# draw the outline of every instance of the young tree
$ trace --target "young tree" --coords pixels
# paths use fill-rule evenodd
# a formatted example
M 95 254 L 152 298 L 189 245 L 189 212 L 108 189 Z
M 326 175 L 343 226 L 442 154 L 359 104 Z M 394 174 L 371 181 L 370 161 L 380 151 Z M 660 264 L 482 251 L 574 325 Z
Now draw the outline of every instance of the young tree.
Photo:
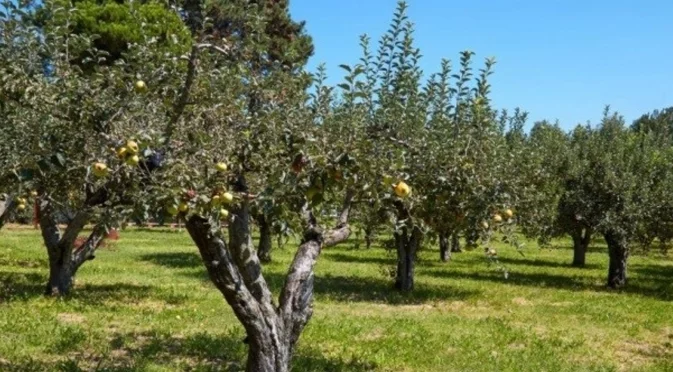
M 371 227 L 381 220 L 390 219 L 394 225 L 394 245 L 397 255 L 396 288 L 405 291 L 413 290 L 416 255 L 429 229 L 436 229 L 443 244 L 460 230 L 486 238 L 493 227 L 500 229 L 513 213 L 507 206 L 513 196 L 503 158 L 506 154 L 503 133 L 488 100 L 490 88 L 487 80 L 494 62 L 489 59 L 477 78 L 473 78 L 471 63 L 472 52 L 461 53 L 460 69 L 453 87 L 450 63 L 443 60 L 441 73 L 432 75 L 427 85 L 421 84 L 422 73 L 419 67 L 420 51 L 414 46 L 413 25 L 407 20 L 405 3 L 400 1 L 389 31 L 381 39 L 377 56 L 371 55 L 368 37 L 362 37 L 363 56 L 359 64 L 343 67 L 348 74 L 340 85 L 341 97 L 334 110 L 339 114 L 339 129 L 355 131 L 352 156 L 359 169 L 356 198 L 362 214 L 370 214 L 365 223 Z M 493 218 L 494 224 L 485 223 Z M 497 215 L 507 212 L 510 216 Z

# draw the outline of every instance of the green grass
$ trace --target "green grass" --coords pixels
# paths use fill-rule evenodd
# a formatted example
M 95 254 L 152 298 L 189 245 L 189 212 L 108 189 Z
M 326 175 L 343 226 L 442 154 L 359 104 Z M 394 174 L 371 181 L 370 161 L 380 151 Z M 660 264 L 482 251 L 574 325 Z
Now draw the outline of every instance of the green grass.
M 317 266 L 315 314 L 301 338 L 294 364 L 295 371 L 584 371 L 673 371 L 673 260 L 659 256 L 630 258 L 629 288 L 618 292 L 604 289 L 607 260 L 604 246 L 596 245 L 588 255 L 586 269 L 569 268 L 572 252 L 567 241 L 558 241 L 552 249 L 540 249 L 528 242 L 524 258 L 509 248 L 500 247 L 501 260 L 511 272 L 507 280 L 476 251 L 456 254 L 450 264 L 439 263 L 437 250 L 425 250 L 417 267 L 416 290 L 407 296 L 394 291 L 385 273 L 395 258 L 383 249 L 359 250 L 348 244 L 325 250 Z M 0 230 L 0 370 L 35 371 L 121 370 L 154 371 L 191 370 L 239 370 L 246 356 L 243 330 L 218 291 L 209 283 L 197 252 L 186 233 L 139 231 L 124 231 L 121 240 L 103 250 L 80 270 L 74 294 L 66 299 L 45 298 L 41 295 L 48 270 L 44 249 L 37 231 Z M 291 246 L 274 251 L 274 263 L 264 267 L 265 276 L 276 292 L 282 286 L 284 275 L 294 252 Z

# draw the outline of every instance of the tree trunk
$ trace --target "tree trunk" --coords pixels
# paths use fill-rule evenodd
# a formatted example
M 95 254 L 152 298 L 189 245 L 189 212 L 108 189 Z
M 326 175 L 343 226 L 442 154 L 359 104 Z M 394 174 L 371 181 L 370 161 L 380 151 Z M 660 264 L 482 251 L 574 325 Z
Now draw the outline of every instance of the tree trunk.
M 571 234 L 573 242 L 573 259 L 572 266 L 579 267 L 584 267 L 586 262 L 586 253 L 591 240 L 592 231 L 588 228 L 583 229 L 579 228 Z
M 369 226 L 366 226 L 364 229 L 366 249 L 370 249 L 372 244 L 373 238 L 373 228 Z
M 450 246 L 449 245 L 449 240 L 447 234 L 443 233 L 442 232 L 439 236 L 440 256 L 440 260 L 443 262 L 448 262 L 450 259 L 452 250 Z
M 8 195 L 7 199 L 3 202 L 0 202 L 0 230 L 9 218 L 9 216 L 16 207 L 15 196 L 13 195 Z
M 261 274 L 261 265 L 250 243 L 248 205 L 244 202 L 240 207 L 232 209 L 234 218 L 229 227 L 230 240 L 228 245 L 214 222 L 198 216 L 192 216 L 184 225 L 198 248 L 211 280 L 221 292 L 246 331 L 249 348 L 246 372 L 288 372 L 295 345 L 313 313 L 314 267 L 323 247 L 342 242 L 348 238 L 350 231 L 347 222 L 352 196 L 344 203 L 345 212 L 340 215 L 338 228 L 325 233 L 314 223 L 315 219 L 311 217 L 302 242 L 298 249 L 288 272 L 284 286 L 281 292 L 278 307 L 274 304 L 267 285 Z
M 51 256 L 49 261 L 50 273 L 45 292 L 45 295 L 50 296 L 57 296 L 69 294 L 73 281 L 73 275 L 70 263 L 64 257 L 52 259 Z
M 421 231 L 416 227 L 411 227 L 411 233 L 408 232 L 409 227 L 403 227 L 402 231 L 394 233 L 397 252 L 397 257 L 398 261 L 397 266 L 397 275 L 395 284 L 395 288 L 402 291 L 411 291 L 414 287 L 414 277 L 416 252 L 420 244 L 421 236 Z
M 291 355 L 287 343 L 283 343 L 279 344 L 271 343 L 267 345 L 254 345 L 255 343 L 251 341 L 248 353 L 248 358 L 246 368 L 246 372 L 286 372 L 290 370 Z
M 571 235 L 573 243 L 573 259 L 572 266 L 579 267 L 585 267 L 585 260 L 586 252 L 582 243 L 581 231 L 579 232 L 575 232 Z
M 90 216 L 90 212 L 86 210 L 78 212 L 62 234 L 59 230 L 56 221 L 53 216 L 53 209 L 49 201 L 42 201 L 38 212 L 43 240 L 47 249 L 49 259 L 50 273 L 45 292 L 46 295 L 57 296 L 68 295 L 71 289 L 76 272 L 85 261 L 95 259 L 94 253 L 104 239 L 106 234 L 105 230 L 101 225 L 97 225 L 84 243 L 78 247 L 73 247 L 79 234 L 83 229 Z
M 609 231 L 604 234 L 604 236 L 608 246 L 609 260 L 609 264 L 608 279 L 607 283 L 608 287 L 617 289 L 626 285 L 627 277 L 627 271 L 628 247 L 626 239 L 619 233 L 613 231 Z
M 271 260 L 272 236 L 271 231 L 271 224 L 267 217 L 261 215 L 258 219 L 258 223 L 260 230 L 260 238 L 257 253 L 261 262 L 267 263 L 272 261 Z
M 463 251 L 462 250 L 460 246 L 460 242 L 458 233 L 456 232 L 451 235 L 451 252 L 459 253 Z

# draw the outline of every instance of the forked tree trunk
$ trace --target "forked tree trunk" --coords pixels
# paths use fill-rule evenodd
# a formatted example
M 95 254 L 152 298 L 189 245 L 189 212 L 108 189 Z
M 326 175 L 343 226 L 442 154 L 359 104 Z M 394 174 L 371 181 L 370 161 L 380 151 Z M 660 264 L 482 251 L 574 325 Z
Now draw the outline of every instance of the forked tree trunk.
M 2 228 L 9 218 L 9 215 L 13 212 L 16 207 L 16 204 L 14 195 L 9 195 L 5 201 L 0 203 L 0 229 Z
M 260 216 L 258 219 L 258 223 L 260 231 L 260 236 L 258 248 L 257 250 L 260 261 L 266 263 L 271 262 L 272 237 L 271 228 L 271 224 L 268 217 Z
M 443 262 L 447 262 L 449 261 L 451 257 L 452 247 L 450 247 L 448 235 L 445 233 L 440 233 L 439 236 L 440 256 L 440 260 Z
M 454 232 L 451 236 L 451 252 L 458 253 L 462 252 L 462 250 L 460 246 L 460 242 L 458 233 L 456 232 Z
M 80 211 L 68 225 L 62 235 L 59 230 L 54 216 L 51 204 L 43 200 L 40 204 L 39 215 L 41 233 L 48 252 L 50 272 L 45 291 L 45 295 L 57 296 L 66 295 L 70 293 L 76 272 L 85 261 L 95 259 L 94 253 L 104 239 L 106 234 L 105 229 L 101 226 L 96 226 L 85 242 L 80 247 L 73 247 L 75 241 L 90 217 L 90 211 L 86 210 Z
M 579 228 L 572 233 L 573 247 L 573 259 L 572 266 L 579 267 L 584 267 L 586 262 L 586 256 L 587 250 L 591 240 L 592 231 L 588 228 L 583 229 Z
M 314 266 L 323 247 L 339 243 L 347 239 L 350 234 L 350 229 L 347 223 L 348 214 L 352 198 L 351 194 L 344 204 L 345 213 L 340 216 L 338 228 L 324 233 L 314 222 L 312 217 L 288 273 L 277 306 L 273 300 L 267 284 L 261 273 L 261 265 L 257 253 L 251 243 L 249 208 L 245 201 L 239 207 L 232 209 L 232 221 L 229 226 L 229 244 L 227 244 L 216 222 L 195 215 L 188 219 L 185 226 L 197 247 L 212 281 L 223 295 L 246 330 L 249 347 L 246 371 L 253 372 L 285 372 L 290 370 L 290 365 L 295 346 L 303 329 L 312 316 L 314 272 Z
M 626 285 L 627 279 L 627 261 L 629 252 L 627 242 L 624 236 L 615 231 L 609 231 L 603 234 L 608 245 L 609 261 L 609 267 L 607 285 L 611 288 L 620 288 Z

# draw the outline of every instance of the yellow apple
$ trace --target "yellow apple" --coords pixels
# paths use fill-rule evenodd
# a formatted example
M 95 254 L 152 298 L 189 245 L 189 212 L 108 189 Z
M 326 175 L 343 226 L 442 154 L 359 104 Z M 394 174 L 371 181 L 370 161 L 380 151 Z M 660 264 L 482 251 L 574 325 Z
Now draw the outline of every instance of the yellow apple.
M 147 88 L 147 86 L 145 82 L 141 80 L 139 80 L 137 81 L 136 82 L 134 86 L 137 93 L 142 93 L 146 92 Z
M 132 140 L 129 140 L 126 145 L 126 150 L 131 154 L 137 154 L 139 150 L 139 146 L 138 143 Z
M 189 209 L 189 205 L 185 202 L 181 202 L 178 207 L 178 210 L 183 213 L 188 211 Z
M 168 213 L 172 216 L 174 216 L 178 214 L 178 207 L 174 206 L 176 205 L 171 205 L 166 209 Z
M 138 155 L 134 155 L 129 157 L 128 157 L 126 161 L 126 164 L 132 166 L 136 166 L 138 165 L 140 160 Z
M 226 219 L 229 215 L 229 211 L 225 209 L 220 209 L 220 216 L 222 219 Z
M 227 203 L 227 204 L 232 202 L 234 197 L 233 196 L 231 193 L 227 192 L 226 191 L 223 195 L 222 193 L 222 198 L 223 202 Z
M 30 194 L 31 198 L 32 196 L 33 198 L 38 196 L 38 195 L 37 191 L 31 191 Z
M 399 197 L 406 197 L 410 194 L 411 190 L 410 186 L 408 186 L 405 182 L 401 181 L 396 185 L 394 186 L 394 190 L 395 194 Z
M 482 226 L 484 229 L 488 229 L 489 227 L 489 226 L 488 222 L 484 221 L 482 222 Z
M 106 164 L 99 162 L 93 164 L 93 172 L 94 176 L 101 178 L 107 176 L 108 174 L 108 169 Z
M 497 223 L 502 222 L 502 218 L 499 214 L 495 214 L 493 217 L 494 222 L 496 222 Z
M 127 155 L 128 151 L 129 150 L 125 147 L 122 147 L 118 149 L 116 153 L 119 158 L 123 158 Z
M 504 213 L 507 218 L 512 218 L 513 216 L 513 211 L 510 209 L 506 209 Z
M 26 209 L 26 205 L 22 203 L 20 204 L 18 204 L 16 208 L 17 208 L 18 211 L 22 211 Z
M 225 172 L 227 169 L 227 164 L 223 162 L 218 162 L 215 166 L 216 170 L 219 172 Z

